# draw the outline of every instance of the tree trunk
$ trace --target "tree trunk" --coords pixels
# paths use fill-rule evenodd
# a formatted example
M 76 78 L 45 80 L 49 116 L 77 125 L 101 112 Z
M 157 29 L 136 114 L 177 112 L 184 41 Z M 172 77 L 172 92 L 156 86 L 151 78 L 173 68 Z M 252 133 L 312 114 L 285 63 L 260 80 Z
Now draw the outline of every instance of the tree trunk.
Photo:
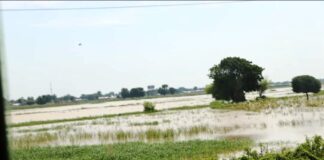
M 232 98 L 233 101 L 236 102 L 241 102 L 246 101 L 244 92 L 242 90 L 240 91 L 235 92 Z
M 306 91 L 307 102 L 309 100 L 309 96 L 307 92 Z

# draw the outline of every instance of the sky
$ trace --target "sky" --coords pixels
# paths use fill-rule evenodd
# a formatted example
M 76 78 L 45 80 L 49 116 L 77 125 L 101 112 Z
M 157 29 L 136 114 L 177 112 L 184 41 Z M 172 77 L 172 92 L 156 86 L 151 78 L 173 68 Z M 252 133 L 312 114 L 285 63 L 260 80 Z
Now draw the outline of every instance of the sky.
M 296 75 L 308 74 L 318 78 L 324 78 L 324 2 L 316 1 L 309 2 L 293 1 L 280 2 L 262 1 L 250 2 L 212 2 L 206 5 L 117 9 L 103 10 L 44 11 L 2 12 L 7 85 L 10 100 L 21 97 L 36 96 L 50 93 L 50 83 L 55 94 L 59 96 L 70 94 L 78 96 L 83 93 L 93 93 L 99 91 L 106 93 L 113 91 L 118 92 L 123 87 L 129 88 L 142 87 L 146 89 L 147 85 L 153 85 L 157 87 L 164 84 L 175 87 L 202 87 L 211 82 L 208 77 L 209 69 L 227 56 L 238 56 L 246 59 L 264 68 L 263 75 L 273 81 L 283 81 L 290 80 Z M 187 2 L 146 2 L 134 1 L 130 2 L 106 1 L 88 2 L 84 1 L 40 1 L 26 2 L 22 1 L 10 2 L 1 2 L 2 9 L 17 8 L 66 8 L 164 4 L 197 3 L 193 1 Z

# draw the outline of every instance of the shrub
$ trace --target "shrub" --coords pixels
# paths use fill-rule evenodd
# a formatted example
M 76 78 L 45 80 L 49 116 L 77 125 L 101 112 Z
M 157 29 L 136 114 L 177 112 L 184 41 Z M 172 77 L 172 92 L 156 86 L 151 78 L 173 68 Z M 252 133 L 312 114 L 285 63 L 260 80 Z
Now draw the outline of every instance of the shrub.
M 208 94 L 212 94 L 213 90 L 213 83 L 206 85 L 204 89 L 205 93 Z
M 151 112 L 155 111 L 155 104 L 154 103 L 145 101 L 143 104 L 144 108 L 144 112 Z
M 280 152 L 272 152 L 265 148 L 263 150 L 262 148 L 260 153 L 255 152 L 257 151 L 252 151 L 249 149 L 247 149 L 245 154 L 243 156 L 236 159 L 234 160 L 258 160 L 262 159 L 267 160 L 298 160 L 323 160 L 324 158 L 324 141 L 322 137 L 318 136 L 314 136 L 313 138 L 306 138 L 306 142 L 305 142 L 301 144 L 295 149 L 294 150 L 284 149 Z

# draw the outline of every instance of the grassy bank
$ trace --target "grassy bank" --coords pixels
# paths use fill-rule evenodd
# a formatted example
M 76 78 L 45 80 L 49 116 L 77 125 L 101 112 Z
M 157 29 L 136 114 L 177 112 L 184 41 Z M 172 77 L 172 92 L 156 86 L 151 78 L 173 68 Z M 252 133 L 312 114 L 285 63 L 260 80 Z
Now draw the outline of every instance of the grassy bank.
M 266 148 L 262 148 L 262 152 L 258 153 L 257 151 L 251 151 L 250 149 L 246 150 L 246 152 L 243 156 L 236 159 L 234 160 L 323 160 L 324 158 L 324 141 L 322 137 L 318 136 L 315 136 L 311 138 L 307 138 L 305 142 L 301 144 L 294 149 L 287 149 L 285 148 L 278 152 L 271 151 Z
M 309 101 L 307 101 L 305 96 L 295 96 L 287 97 L 273 98 L 269 98 L 258 100 L 249 101 L 237 103 L 231 103 L 223 101 L 215 101 L 210 104 L 210 107 L 214 109 L 227 109 L 240 110 L 255 111 L 259 111 L 263 109 L 271 108 L 284 107 L 320 107 L 320 106 L 324 107 L 324 98 L 323 93 L 318 93 L 310 97 Z
M 15 149 L 11 150 L 12 155 L 12 159 L 19 160 L 61 160 L 65 159 L 74 160 L 118 160 L 116 159 L 124 160 L 128 159 L 139 160 L 164 160 L 177 159 L 175 160 L 184 159 L 193 159 L 197 160 L 202 159 L 217 159 L 217 155 L 221 153 L 228 153 L 244 149 L 252 145 L 252 141 L 245 138 L 236 138 L 238 137 L 215 141 L 213 140 L 204 141 L 198 140 L 193 141 L 177 142 L 151 143 L 134 142 L 105 145 L 81 146 L 46 147 L 39 147 L 24 149 Z

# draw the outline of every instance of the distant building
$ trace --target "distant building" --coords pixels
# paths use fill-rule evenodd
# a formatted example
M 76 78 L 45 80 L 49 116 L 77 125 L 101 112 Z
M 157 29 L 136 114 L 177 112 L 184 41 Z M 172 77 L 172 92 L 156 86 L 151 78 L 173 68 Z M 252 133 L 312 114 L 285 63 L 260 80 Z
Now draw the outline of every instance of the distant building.
M 11 105 L 16 106 L 20 106 L 22 104 L 18 103 L 14 103 Z
M 98 97 L 98 99 L 109 99 L 111 97 L 105 96 L 100 96 L 102 97 Z

